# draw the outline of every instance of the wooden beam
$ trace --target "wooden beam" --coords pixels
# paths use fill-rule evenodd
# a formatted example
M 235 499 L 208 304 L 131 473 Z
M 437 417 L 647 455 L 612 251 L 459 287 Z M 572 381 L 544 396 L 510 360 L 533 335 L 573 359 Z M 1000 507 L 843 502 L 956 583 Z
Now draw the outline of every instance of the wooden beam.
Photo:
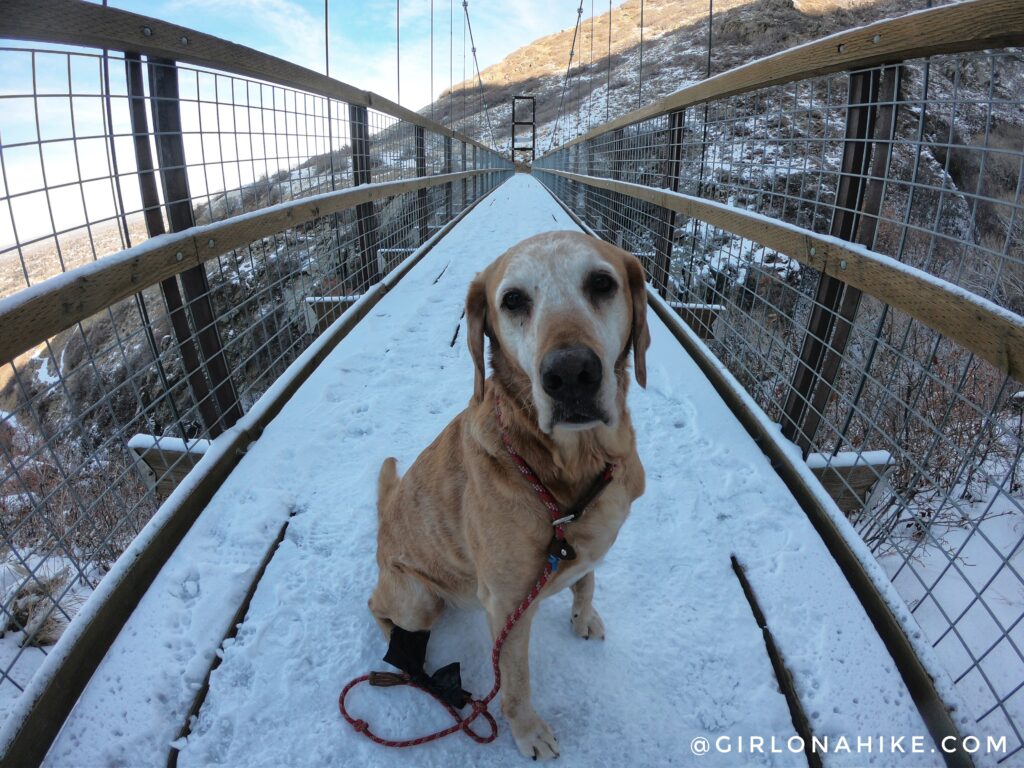
M 887 451 L 874 451 L 865 453 L 847 452 L 835 456 L 819 453 L 810 454 L 806 463 L 839 508 L 848 516 L 860 512 L 871 497 L 877 483 L 886 479 L 896 465 L 892 457 Z
M 165 497 L 169 495 L 202 458 L 211 441 L 207 439 L 185 441 L 180 439 L 144 434 L 137 434 L 128 440 L 127 447 L 134 457 L 136 465 L 149 489 Z
M 727 205 L 668 190 L 545 168 L 548 173 L 665 207 L 763 245 L 844 282 L 904 312 L 944 335 L 1016 379 L 1024 379 L 1024 317 L 951 283 L 863 247 Z
M 142 53 L 146 55 L 171 59 L 285 86 L 379 111 L 439 134 L 475 144 L 488 151 L 493 151 L 464 135 L 370 91 L 365 91 L 317 72 L 256 50 L 158 19 L 79 0 L 4 0 L 0 21 L 0 38 L 4 38 Z
M 881 21 L 798 46 L 733 69 L 681 89 L 658 101 L 605 123 L 553 150 L 557 151 L 638 122 L 697 104 L 821 75 L 940 54 L 956 53 L 1024 45 L 1024 4 L 1019 0 L 968 0 L 963 2 L 920 11 L 897 18 Z
M 365 203 L 440 185 L 451 185 L 465 174 L 454 173 L 423 178 L 365 185 L 303 198 L 180 232 L 153 238 L 137 246 L 56 276 L 0 300 L 0 361 L 8 361 L 71 326 L 144 289 L 194 266 L 268 236 Z M 465 172 L 467 176 L 505 172 L 502 168 Z

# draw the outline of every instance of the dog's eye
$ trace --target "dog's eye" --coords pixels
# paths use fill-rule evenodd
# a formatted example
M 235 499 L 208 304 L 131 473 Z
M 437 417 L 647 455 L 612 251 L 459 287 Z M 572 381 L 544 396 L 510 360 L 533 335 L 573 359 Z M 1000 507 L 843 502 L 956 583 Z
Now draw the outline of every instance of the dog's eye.
M 525 294 L 518 290 L 513 289 L 506 292 L 503 296 L 501 306 L 505 309 L 511 312 L 517 312 L 526 308 L 529 302 L 528 298 Z
M 587 288 L 591 294 L 597 297 L 607 296 L 615 290 L 617 286 L 615 281 L 609 274 L 602 272 L 598 272 L 591 275 L 587 282 Z

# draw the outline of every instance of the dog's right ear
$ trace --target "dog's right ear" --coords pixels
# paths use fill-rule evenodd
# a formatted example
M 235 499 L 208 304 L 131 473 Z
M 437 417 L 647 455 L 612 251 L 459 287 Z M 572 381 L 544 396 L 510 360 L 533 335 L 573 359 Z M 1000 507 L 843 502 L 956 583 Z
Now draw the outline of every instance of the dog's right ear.
M 484 273 L 479 273 L 470 285 L 466 300 L 467 340 L 472 359 L 475 367 L 474 390 L 474 399 L 478 402 L 482 402 L 484 395 L 484 384 L 486 376 L 484 352 L 484 340 L 487 311 L 486 281 Z

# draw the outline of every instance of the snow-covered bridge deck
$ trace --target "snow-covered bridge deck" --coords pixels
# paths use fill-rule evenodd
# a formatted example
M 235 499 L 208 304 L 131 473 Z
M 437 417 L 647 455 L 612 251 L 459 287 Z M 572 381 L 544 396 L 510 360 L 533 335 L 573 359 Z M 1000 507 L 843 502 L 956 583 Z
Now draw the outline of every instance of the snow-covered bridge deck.
M 336 697 L 347 679 L 383 665 L 384 642 L 365 605 L 375 577 L 375 477 L 383 457 L 396 454 L 403 468 L 469 400 L 473 368 L 460 329 L 464 292 L 474 273 L 518 240 L 537 232 L 577 227 L 537 181 L 519 174 L 482 202 L 403 279 L 329 356 L 242 459 L 144 598 L 94 677 L 47 757 L 51 765 L 156 765 L 179 748 L 178 764 L 522 765 L 505 722 L 496 745 L 481 747 L 459 736 L 412 751 L 383 749 L 355 734 L 339 717 Z M 531 652 L 535 705 L 560 740 L 563 764 L 592 765 L 691 763 L 692 738 L 728 736 L 735 751 L 741 737 L 787 738 L 796 732 L 754 616 L 730 562 L 732 554 L 742 563 L 786 663 L 814 734 L 820 736 L 925 736 L 926 754 L 901 757 L 900 764 L 941 764 L 895 665 L 818 535 L 766 458 L 653 311 L 648 390 L 632 389 L 630 402 L 649 485 L 598 573 L 596 603 L 607 625 L 606 642 L 583 642 L 569 632 L 567 593 L 544 602 L 534 623 Z M 489 636 L 482 611 L 450 610 L 433 633 L 428 667 L 461 659 L 466 687 L 478 694 L 490 688 Z M 441 709 L 409 689 L 358 689 L 350 703 L 383 734 L 415 735 L 448 723 Z M 289 516 L 286 535 L 263 574 L 236 638 L 217 649 L 263 558 Z M 176 741 L 215 655 L 222 657 L 189 738 Z M 853 752 L 824 755 L 825 765 L 891 764 L 890 757 Z M 805 755 L 786 753 L 743 755 L 748 763 L 805 766 Z M 736 754 L 703 756 L 706 764 L 735 764 Z

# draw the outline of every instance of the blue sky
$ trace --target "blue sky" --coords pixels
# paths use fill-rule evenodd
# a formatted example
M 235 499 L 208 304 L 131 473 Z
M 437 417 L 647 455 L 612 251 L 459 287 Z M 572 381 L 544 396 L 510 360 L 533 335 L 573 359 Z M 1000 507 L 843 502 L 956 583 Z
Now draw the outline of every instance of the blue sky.
M 109 0 L 111 6 L 164 19 L 264 51 L 318 71 L 324 71 L 324 0 Z M 395 100 L 396 96 L 395 0 L 330 0 L 330 62 L 332 76 Z M 497 62 L 509 53 L 539 37 L 573 25 L 579 0 L 471 0 L 469 7 L 481 68 Z M 401 30 L 401 103 L 416 110 L 430 103 L 430 38 L 431 0 L 400 0 Z M 433 0 L 435 36 L 433 93 L 435 97 L 449 85 L 449 14 L 454 15 L 454 82 L 462 80 L 463 8 L 460 0 Z M 471 55 L 467 41 L 466 74 L 471 74 Z

